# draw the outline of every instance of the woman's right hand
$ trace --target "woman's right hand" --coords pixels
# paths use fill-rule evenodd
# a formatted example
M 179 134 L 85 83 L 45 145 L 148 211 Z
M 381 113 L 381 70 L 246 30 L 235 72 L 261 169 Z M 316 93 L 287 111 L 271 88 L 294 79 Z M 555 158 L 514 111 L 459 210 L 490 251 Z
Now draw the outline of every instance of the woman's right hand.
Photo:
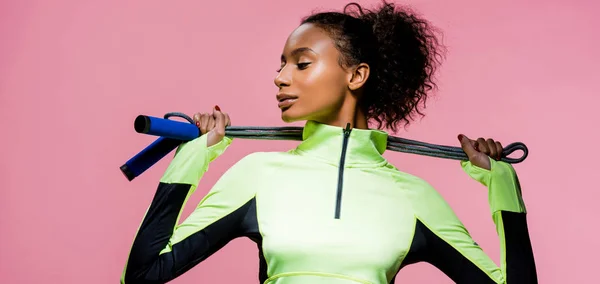
M 225 127 L 230 125 L 230 119 L 228 114 L 222 112 L 218 106 L 215 106 L 212 113 L 196 113 L 193 115 L 193 119 L 196 125 L 200 130 L 202 135 L 208 133 L 207 140 L 207 147 L 213 146 L 221 141 L 225 135 Z

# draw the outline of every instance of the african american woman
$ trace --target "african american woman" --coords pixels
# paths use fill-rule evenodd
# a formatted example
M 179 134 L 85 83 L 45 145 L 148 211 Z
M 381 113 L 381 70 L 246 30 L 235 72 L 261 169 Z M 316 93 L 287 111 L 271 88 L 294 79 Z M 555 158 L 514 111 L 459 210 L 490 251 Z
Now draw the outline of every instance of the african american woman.
M 422 115 L 420 110 L 434 84 L 433 75 L 440 61 L 441 48 L 432 25 L 408 11 L 387 2 L 373 10 L 364 9 L 352 2 L 341 12 L 327 12 L 310 15 L 288 37 L 281 56 L 281 66 L 274 81 L 278 88 L 277 99 L 283 122 L 306 121 L 302 140 L 297 147 L 286 152 L 257 152 L 244 157 L 225 172 L 189 217 L 179 224 L 182 209 L 210 164 L 228 148 L 232 140 L 224 135 L 226 126 L 230 125 L 229 116 L 216 107 L 210 113 L 196 113 L 194 118 L 203 135 L 180 146 L 159 182 L 156 193 L 137 232 L 120 283 L 164 283 L 176 278 L 207 258 L 235 238 L 246 237 L 254 241 L 259 249 L 259 281 L 266 284 L 329 283 L 393 283 L 399 270 L 412 263 L 427 262 L 436 267 L 457 283 L 537 283 L 536 270 L 527 226 L 526 213 L 516 172 L 511 165 L 501 161 L 502 144 L 491 139 L 471 139 L 459 134 L 458 139 L 469 160 L 460 162 L 467 175 L 488 188 L 491 216 L 500 238 L 501 266 L 497 266 L 472 239 L 467 230 L 438 192 L 424 180 L 398 170 L 383 157 L 388 135 L 383 128 L 395 131 L 400 124 L 409 124 L 414 115 Z M 371 123 L 377 124 L 377 129 L 369 129 Z

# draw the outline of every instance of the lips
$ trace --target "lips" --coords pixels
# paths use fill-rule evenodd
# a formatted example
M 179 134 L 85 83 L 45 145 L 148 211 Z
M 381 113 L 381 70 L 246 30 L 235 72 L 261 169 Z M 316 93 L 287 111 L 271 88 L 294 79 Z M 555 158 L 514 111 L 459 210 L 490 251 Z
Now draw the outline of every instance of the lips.
M 278 106 L 283 109 L 284 108 L 288 108 L 294 103 L 297 101 L 298 98 L 299 97 L 288 94 L 281 93 L 277 94 Z

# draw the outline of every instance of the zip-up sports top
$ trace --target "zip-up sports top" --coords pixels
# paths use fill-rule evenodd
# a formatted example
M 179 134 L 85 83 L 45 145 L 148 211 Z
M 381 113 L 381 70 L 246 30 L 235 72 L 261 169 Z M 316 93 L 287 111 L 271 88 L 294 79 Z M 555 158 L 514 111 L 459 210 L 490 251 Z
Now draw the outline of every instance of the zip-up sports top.
M 302 142 L 294 149 L 287 152 L 263 152 L 250 154 L 235 164 L 222 176 L 189 217 L 178 225 L 182 208 L 213 160 L 223 153 L 233 140 L 226 137 L 216 145 L 207 148 L 206 135 L 181 145 L 160 181 L 155 195 L 137 232 L 120 283 L 164 283 L 184 273 L 236 238 L 247 237 L 256 242 L 260 253 L 259 282 L 266 284 L 329 283 L 392 283 L 399 270 L 409 264 L 425 261 L 437 267 L 457 283 L 537 283 L 535 267 L 527 226 L 525 209 L 517 176 L 511 165 L 491 159 L 491 171 L 479 168 L 466 161 L 460 163 L 467 174 L 488 188 L 491 213 L 500 238 L 501 266 L 497 266 L 472 239 L 466 229 L 437 191 L 422 179 L 398 170 L 382 156 L 386 148 L 387 133 L 382 131 L 342 128 L 309 121 L 305 125 Z

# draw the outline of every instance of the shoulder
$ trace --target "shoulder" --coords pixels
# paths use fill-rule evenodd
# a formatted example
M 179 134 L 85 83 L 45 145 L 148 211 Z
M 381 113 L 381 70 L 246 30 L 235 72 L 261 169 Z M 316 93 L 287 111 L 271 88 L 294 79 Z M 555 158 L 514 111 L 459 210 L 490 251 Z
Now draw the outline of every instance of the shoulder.
M 226 173 L 226 175 L 234 175 L 238 177 L 243 176 L 249 177 L 254 179 L 259 176 L 267 173 L 269 168 L 273 168 L 273 164 L 282 164 L 285 157 L 284 153 L 276 152 L 255 152 L 248 154 L 240 159 L 231 166 Z
M 242 203 L 253 197 L 256 192 L 256 187 L 253 181 L 257 178 L 257 174 L 260 173 L 260 164 L 264 161 L 265 157 L 259 153 L 251 153 L 236 161 L 235 163 L 225 170 L 211 189 L 205 198 L 213 201 L 214 202 L 219 202 L 224 204 L 228 202 L 234 204 Z
M 385 171 L 387 175 L 391 176 L 395 183 L 402 189 L 406 190 L 410 190 L 415 197 L 425 197 L 429 195 L 434 195 L 439 194 L 430 183 L 424 179 L 420 177 L 410 173 L 400 170 L 390 163 L 389 163 L 380 170 Z
M 282 159 L 284 153 L 278 152 L 254 152 L 245 156 L 236 162 L 234 166 L 239 167 L 252 167 L 257 169 L 255 170 L 260 170 L 260 168 L 255 168 L 269 163 Z
M 268 166 L 278 159 L 279 153 L 275 152 L 254 152 L 244 156 L 228 168 L 220 177 L 213 188 L 211 189 L 211 193 L 230 193 L 237 196 L 233 199 L 238 198 L 243 199 L 255 194 L 260 186 L 261 177 L 268 177 L 272 167 Z
M 423 178 L 397 169 L 394 165 L 388 164 L 383 171 L 388 171 L 393 179 L 397 189 L 406 192 L 406 196 L 410 198 L 413 209 L 417 215 L 426 215 L 427 212 L 434 213 L 449 213 L 453 212 L 449 205 L 437 189 L 429 182 Z

